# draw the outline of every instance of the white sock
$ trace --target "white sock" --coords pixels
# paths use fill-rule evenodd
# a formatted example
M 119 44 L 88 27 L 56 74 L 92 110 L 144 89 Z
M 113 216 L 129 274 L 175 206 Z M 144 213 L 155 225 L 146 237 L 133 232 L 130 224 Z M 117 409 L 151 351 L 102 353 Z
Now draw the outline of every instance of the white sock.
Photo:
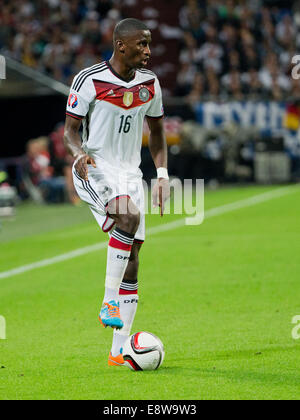
M 111 300 L 118 300 L 118 296 L 120 285 L 124 276 L 128 263 L 134 238 L 134 235 L 125 232 L 118 228 L 116 228 L 112 233 L 109 241 L 107 255 L 107 263 L 105 285 L 105 293 L 104 302 L 108 302 Z
M 121 352 L 121 348 L 123 348 L 125 343 L 128 338 L 128 334 L 124 335 L 119 332 L 116 331 L 118 330 L 114 330 L 113 335 L 113 345 L 112 343 L 111 353 L 113 357 L 117 357 L 120 353 Z
M 107 303 L 112 300 L 115 300 L 117 302 L 119 298 L 118 290 L 116 289 L 112 289 L 108 287 L 105 287 L 105 292 L 103 302 L 107 302 Z
M 137 308 L 138 300 L 137 287 L 137 283 L 125 283 L 124 280 L 121 284 L 119 297 L 120 307 L 120 312 L 121 318 L 124 324 L 123 328 L 120 330 L 114 330 L 113 337 L 112 347 L 111 351 L 113 358 L 120 354 L 120 350 L 124 345 L 126 341 L 130 335 L 132 326 L 135 316 Z M 132 294 L 122 294 L 128 292 Z

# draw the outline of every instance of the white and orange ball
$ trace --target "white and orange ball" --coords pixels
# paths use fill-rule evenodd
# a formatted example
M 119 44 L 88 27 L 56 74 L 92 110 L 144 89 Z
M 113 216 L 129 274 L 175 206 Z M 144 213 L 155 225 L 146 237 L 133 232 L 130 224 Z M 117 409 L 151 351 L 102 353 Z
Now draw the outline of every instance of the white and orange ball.
M 123 356 L 126 366 L 135 371 L 154 370 L 158 369 L 161 365 L 164 359 L 165 352 L 164 347 L 161 341 L 158 337 L 151 333 L 142 331 L 134 334 L 129 337 L 125 343 L 123 350 Z

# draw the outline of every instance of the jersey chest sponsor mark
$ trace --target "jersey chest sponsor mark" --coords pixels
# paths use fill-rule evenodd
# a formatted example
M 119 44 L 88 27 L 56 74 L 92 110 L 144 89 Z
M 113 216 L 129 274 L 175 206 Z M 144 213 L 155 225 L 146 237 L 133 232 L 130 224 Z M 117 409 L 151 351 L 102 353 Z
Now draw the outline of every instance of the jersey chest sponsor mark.
M 134 86 L 130 88 L 126 88 L 112 83 L 92 79 L 96 90 L 96 99 L 105 101 L 124 109 L 129 109 L 143 105 L 153 99 L 155 92 L 154 85 L 155 79 L 150 80 Z

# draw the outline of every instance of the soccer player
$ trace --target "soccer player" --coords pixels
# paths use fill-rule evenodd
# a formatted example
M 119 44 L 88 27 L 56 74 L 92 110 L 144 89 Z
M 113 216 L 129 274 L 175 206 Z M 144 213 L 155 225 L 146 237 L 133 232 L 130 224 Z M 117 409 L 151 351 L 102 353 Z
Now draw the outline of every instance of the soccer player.
M 146 69 L 150 56 L 151 33 L 142 21 L 130 18 L 123 20 L 116 25 L 113 36 L 114 51 L 111 59 L 83 70 L 74 78 L 67 103 L 64 140 L 68 149 L 75 158 L 73 169 L 73 178 L 75 187 L 81 199 L 89 204 L 91 211 L 104 232 L 109 232 L 110 237 L 108 245 L 105 284 L 105 293 L 99 317 L 101 325 L 114 328 L 112 348 L 109 357 L 108 363 L 115 366 L 124 364 L 122 348 L 130 333 L 138 302 L 138 279 L 139 253 L 145 237 L 144 194 L 140 169 L 143 122 L 146 117 L 150 132 L 149 147 L 157 172 L 157 181 L 153 189 L 153 206 L 160 206 L 160 212 L 163 216 L 165 200 L 169 197 L 169 186 L 167 166 L 167 147 L 163 130 L 163 114 L 162 95 L 159 81 L 154 73 Z M 82 141 L 79 132 L 81 122 L 83 126 Z

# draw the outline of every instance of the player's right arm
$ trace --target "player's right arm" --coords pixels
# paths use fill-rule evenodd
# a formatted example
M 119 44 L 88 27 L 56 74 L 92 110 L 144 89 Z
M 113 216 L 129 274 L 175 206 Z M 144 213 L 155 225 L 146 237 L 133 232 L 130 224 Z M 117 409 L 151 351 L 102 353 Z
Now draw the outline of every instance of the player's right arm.
M 66 118 L 64 130 L 64 142 L 66 147 L 69 152 L 75 159 L 75 168 L 81 178 L 88 180 L 88 176 L 87 165 L 90 164 L 96 168 L 96 165 L 94 159 L 87 155 L 84 151 L 81 146 L 82 143 L 79 131 L 81 124 L 81 120 L 72 117 L 66 114 Z
M 65 145 L 70 154 L 75 158 L 75 168 L 81 178 L 88 180 L 88 169 L 87 165 L 90 164 L 96 167 L 94 159 L 87 155 L 82 148 L 82 143 L 79 131 L 82 119 L 85 117 L 89 110 L 90 103 L 95 99 L 95 89 L 89 76 L 90 72 L 87 68 L 77 75 L 74 79 L 70 90 L 70 94 L 67 102 L 65 126 L 64 131 L 64 139 Z

